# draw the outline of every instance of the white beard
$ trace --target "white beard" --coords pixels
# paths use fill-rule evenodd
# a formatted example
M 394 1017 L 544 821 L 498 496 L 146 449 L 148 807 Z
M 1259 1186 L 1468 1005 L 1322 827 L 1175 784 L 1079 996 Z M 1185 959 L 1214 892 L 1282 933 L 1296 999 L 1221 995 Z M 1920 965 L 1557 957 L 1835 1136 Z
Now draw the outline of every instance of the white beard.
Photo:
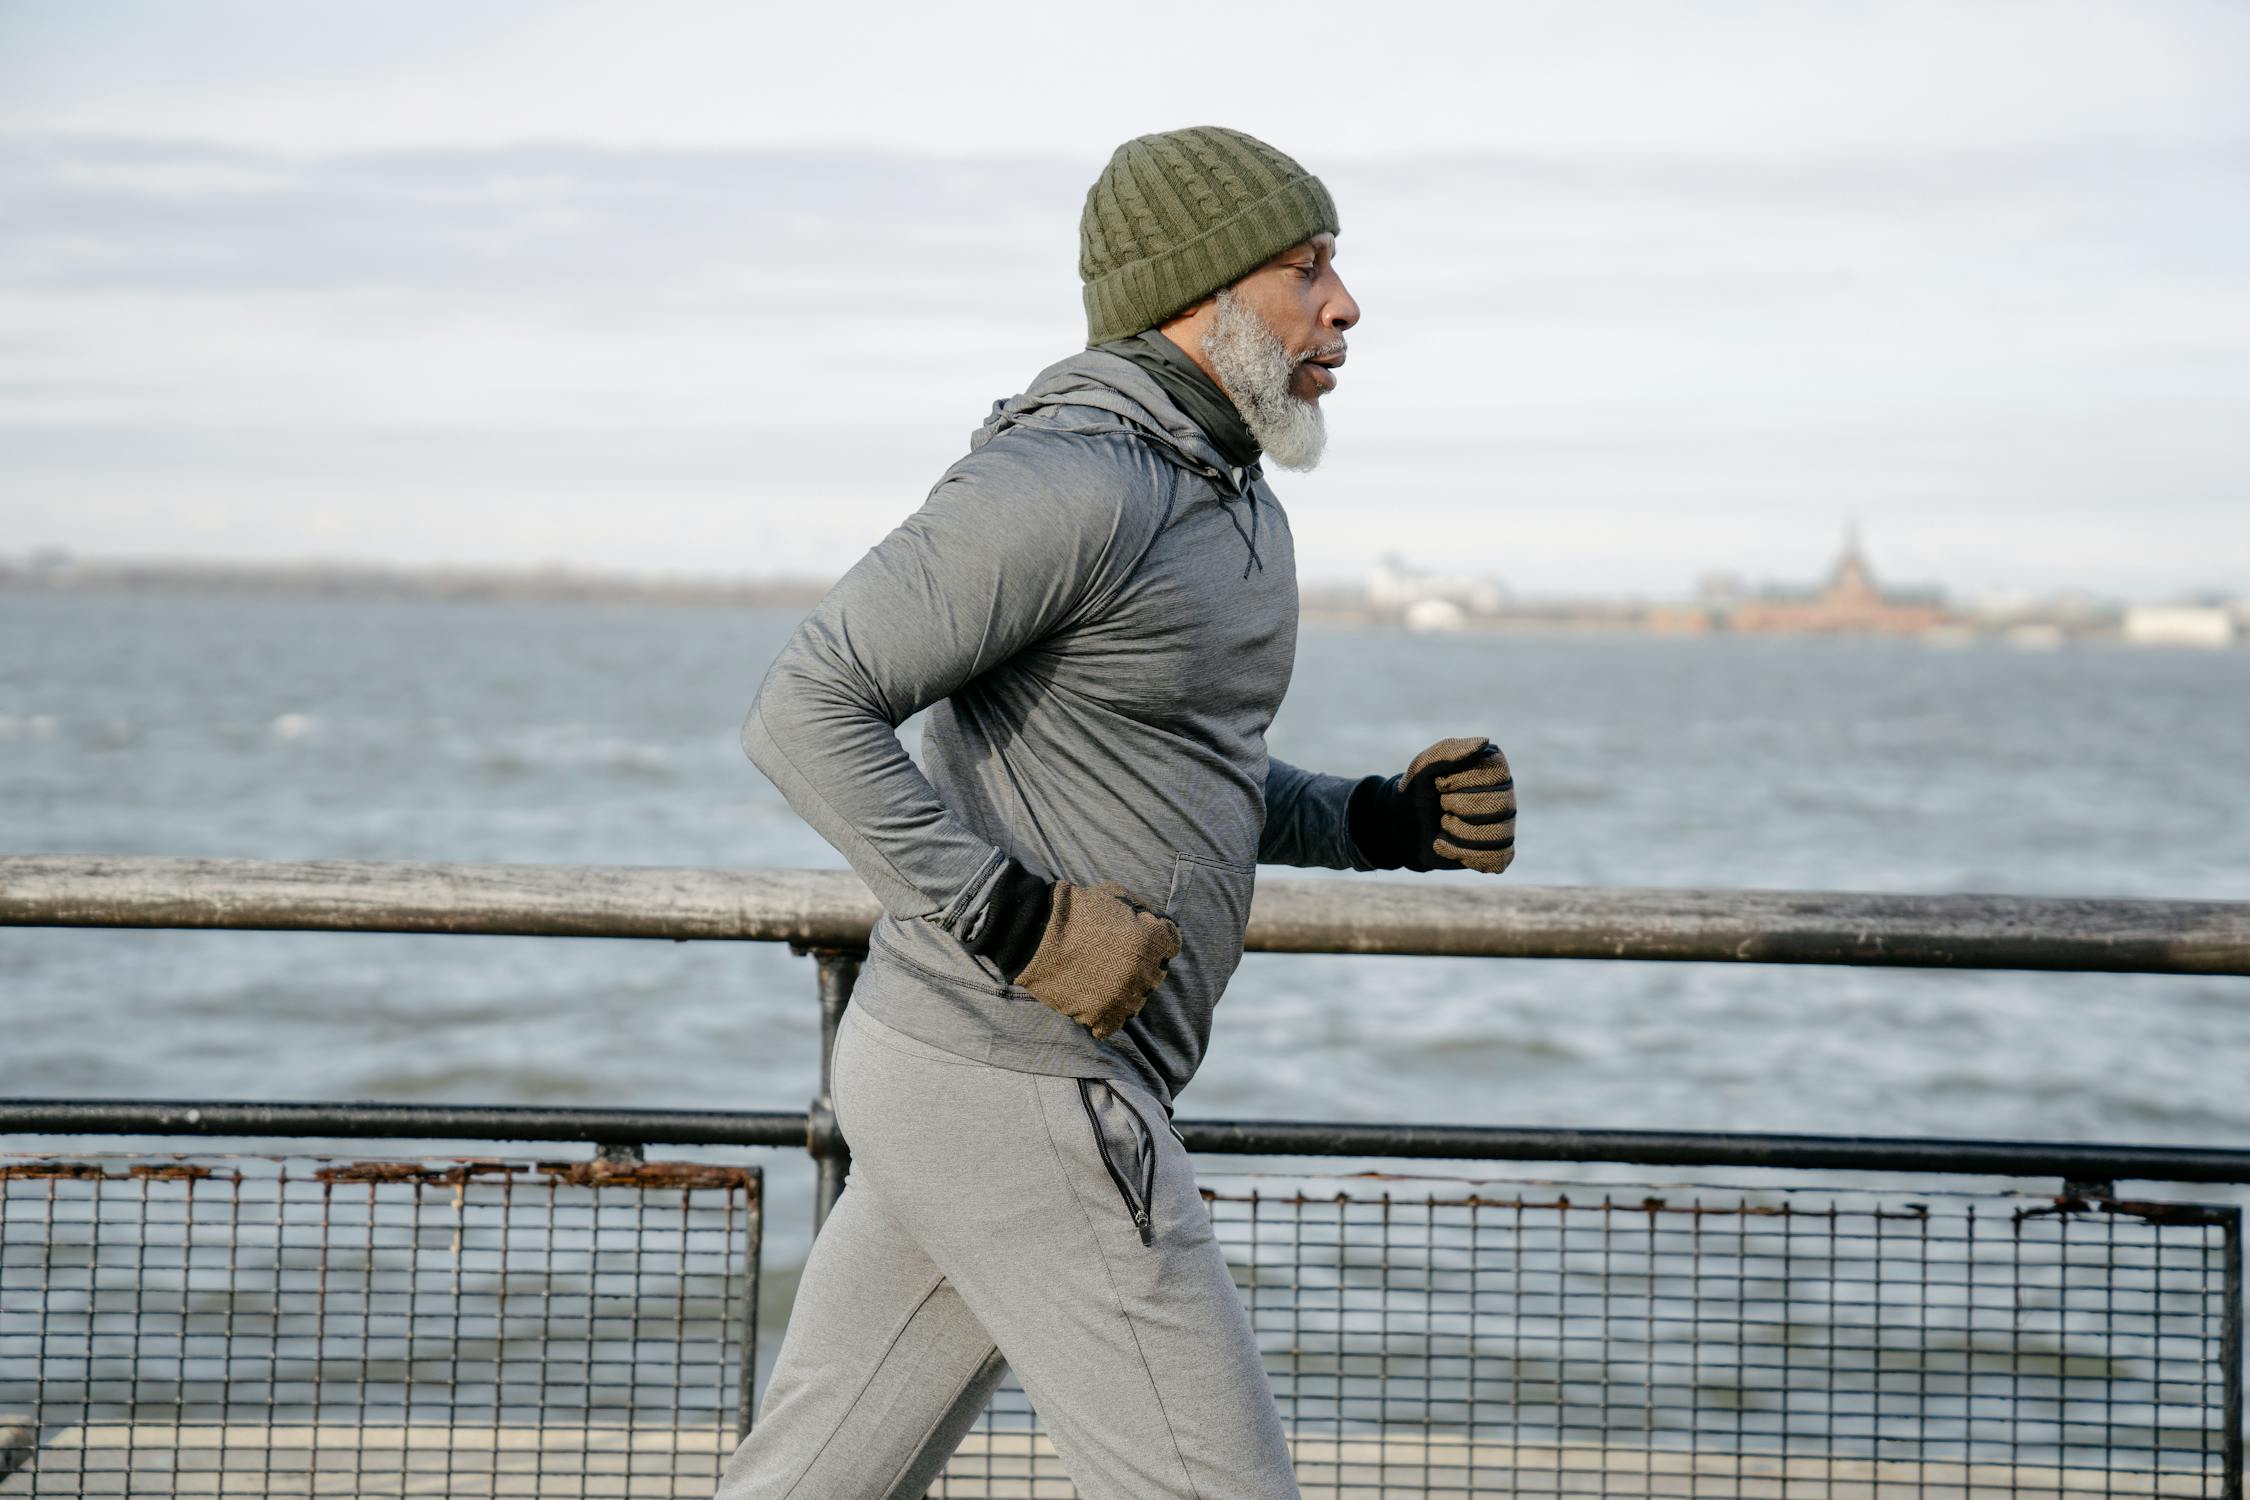
M 1324 415 L 1317 400 L 1297 397 L 1289 388 L 1299 363 L 1261 317 L 1226 288 L 1216 294 L 1216 318 L 1201 343 L 1203 353 L 1222 388 L 1233 401 L 1253 437 L 1277 466 L 1291 470 L 1312 470 L 1319 462 L 1325 443 Z

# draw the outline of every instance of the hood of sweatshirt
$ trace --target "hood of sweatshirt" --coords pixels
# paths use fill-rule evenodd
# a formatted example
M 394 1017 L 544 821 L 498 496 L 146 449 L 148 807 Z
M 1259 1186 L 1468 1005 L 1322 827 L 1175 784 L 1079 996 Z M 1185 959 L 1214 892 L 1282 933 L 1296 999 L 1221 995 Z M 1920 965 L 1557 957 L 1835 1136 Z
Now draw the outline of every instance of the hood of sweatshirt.
M 1022 394 L 994 402 L 984 421 L 968 439 L 973 450 L 1014 426 L 1081 435 L 1122 434 L 1143 440 L 1181 469 L 1212 481 L 1246 549 L 1243 577 L 1255 566 L 1264 569 L 1255 544 L 1259 503 L 1275 503 L 1263 490 L 1260 462 L 1238 468 L 1230 465 L 1208 435 L 1144 369 L 1122 356 L 1092 348 L 1070 355 L 1041 371 Z

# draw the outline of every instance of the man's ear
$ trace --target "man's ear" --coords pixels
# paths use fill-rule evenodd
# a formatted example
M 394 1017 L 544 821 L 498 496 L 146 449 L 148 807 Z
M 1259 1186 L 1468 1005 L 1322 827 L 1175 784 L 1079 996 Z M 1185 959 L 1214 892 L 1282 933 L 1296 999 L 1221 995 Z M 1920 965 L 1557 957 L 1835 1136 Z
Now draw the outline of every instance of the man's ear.
M 1179 327 L 1183 323 L 1195 318 L 1209 309 L 1215 304 L 1218 292 L 1214 292 L 1184 307 L 1161 321 L 1156 327 L 1159 332 L 1168 332 Z

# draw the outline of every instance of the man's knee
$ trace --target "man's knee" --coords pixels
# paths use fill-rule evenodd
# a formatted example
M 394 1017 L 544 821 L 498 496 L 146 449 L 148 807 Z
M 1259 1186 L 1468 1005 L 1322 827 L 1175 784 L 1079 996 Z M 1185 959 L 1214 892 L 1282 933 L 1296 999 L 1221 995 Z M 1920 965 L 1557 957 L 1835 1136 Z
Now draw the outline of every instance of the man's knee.
M 865 1317 L 866 1308 L 800 1307 L 785 1336 L 783 1351 L 753 1431 L 728 1462 L 714 1500 L 792 1500 L 922 1493 L 906 1487 L 915 1475 L 940 1469 L 1005 1371 L 991 1339 L 943 1278 L 936 1278 L 904 1313 L 885 1323 Z

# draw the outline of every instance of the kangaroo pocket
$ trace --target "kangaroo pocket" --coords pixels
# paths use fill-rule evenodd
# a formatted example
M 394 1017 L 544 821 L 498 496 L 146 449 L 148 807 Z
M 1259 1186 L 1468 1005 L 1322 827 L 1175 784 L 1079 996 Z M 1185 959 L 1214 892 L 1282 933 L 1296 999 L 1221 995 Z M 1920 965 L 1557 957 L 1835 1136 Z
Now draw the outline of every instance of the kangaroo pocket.
M 1202 855 L 1175 853 L 1164 909 L 1181 930 L 1181 951 L 1171 960 L 1165 979 L 1125 1029 L 1136 1045 L 1160 1066 L 1177 1091 L 1195 1071 L 1208 1042 L 1212 1012 L 1240 960 L 1256 876 L 1255 864 L 1238 864 Z

